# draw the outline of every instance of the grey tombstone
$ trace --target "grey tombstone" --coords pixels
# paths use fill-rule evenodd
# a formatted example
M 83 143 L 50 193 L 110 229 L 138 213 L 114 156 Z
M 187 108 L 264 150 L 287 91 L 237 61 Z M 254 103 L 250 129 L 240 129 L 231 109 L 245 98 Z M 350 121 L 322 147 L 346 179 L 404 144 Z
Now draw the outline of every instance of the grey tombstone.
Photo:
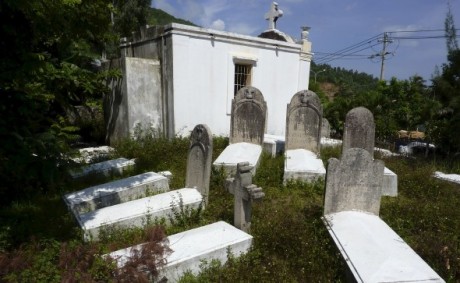
M 346 211 L 357 210 L 379 215 L 380 203 L 384 170 L 384 163 L 380 160 L 374 160 L 367 150 L 360 148 L 352 148 L 344 151 L 340 160 L 333 158 L 329 159 L 329 163 L 326 178 L 326 188 L 324 206 L 324 215 L 337 212 Z
M 321 137 L 328 138 L 330 138 L 330 134 L 331 132 L 330 128 L 330 124 L 328 120 L 324 118 L 322 119 L 321 136 Z
M 255 201 L 261 200 L 265 195 L 261 188 L 253 184 L 252 183 L 252 178 L 251 167 L 248 162 L 242 162 L 237 164 L 237 172 L 235 178 L 228 178 L 226 182 L 226 187 L 229 192 L 234 195 L 234 225 L 238 228 L 246 232 L 249 232 L 251 223 L 252 211 L 252 202 Z
M 286 133 L 285 150 L 298 149 L 305 149 L 319 154 L 320 148 L 322 113 L 322 108 L 321 103 L 318 97 L 314 92 L 308 90 L 304 90 L 296 93 L 291 100 L 287 107 L 286 128 Z
M 190 137 L 190 143 L 187 161 L 186 184 L 187 189 L 195 187 L 201 193 L 206 205 L 208 200 L 212 161 L 212 149 L 213 145 L 211 132 L 207 125 L 199 124 L 193 130 Z
M 342 148 L 342 153 L 351 148 L 361 148 L 365 149 L 370 153 L 372 157 L 374 156 L 375 134 L 375 126 L 373 114 L 365 107 L 358 107 L 349 111 L 346 116 L 345 121 L 343 141 Z
M 263 145 L 264 136 L 266 119 L 267 107 L 266 103 L 262 94 L 257 88 L 249 86 L 241 88 L 237 93 L 232 102 L 230 137 L 230 144 L 245 142 L 254 144 Z

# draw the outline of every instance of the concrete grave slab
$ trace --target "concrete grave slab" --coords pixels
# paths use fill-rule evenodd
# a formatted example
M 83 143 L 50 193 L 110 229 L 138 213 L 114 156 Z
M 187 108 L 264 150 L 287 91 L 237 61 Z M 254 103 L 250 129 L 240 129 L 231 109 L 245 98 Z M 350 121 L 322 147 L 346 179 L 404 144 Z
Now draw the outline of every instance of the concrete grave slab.
M 382 188 L 382 195 L 385 196 L 390 196 L 394 197 L 398 195 L 398 182 L 397 175 L 392 171 L 386 167 L 384 169 L 383 183 Z
M 167 220 L 171 217 L 174 217 L 174 210 L 178 211 L 181 204 L 185 208 L 197 208 L 203 203 L 203 197 L 197 189 L 186 188 L 168 192 L 120 204 L 107 207 L 82 214 L 77 219 L 81 227 L 84 231 L 85 240 L 97 240 L 102 229 L 112 226 L 121 227 L 140 227 L 146 224 L 148 218 L 152 220 L 163 218 Z
M 73 179 L 81 178 L 92 175 L 99 175 L 108 177 L 112 175 L 120 175 L 126 170 L 133 167 L 136 164 L 134 159 L 129 160 L 125 158 L 116 159 L 105 161 L 81 167 L 81 168 L 70 170 L 69 173 Z
M 166 277 L 169 282 L 177 282 L 184 273 L 188 271 L 195 275 L 200 272 L 200 266 L 203 260 L 207 262 L 214 260 L 219 260 L 223 265 L 227 260 L 229 251 L 236 257 L 248 252 L 252 244 L 253 237 L 250 235 L 222 221 L 214 223 L 166 237 L 170 244 L 169 247 L 173 252 L 166 257 L 167 264 L 161 269 L 158 278 Z M 107 255 L 116 259 L 118 268 L 123 267 L 135 249 L 142 249 L 142 244 L 129 248 L 116 251 Z
M 272 135 L 268 134 L 264 134 L 263 150 L 268 153 L 273 157 L 284 152 L 285 144 L 285 137 L 283 136 Z
M 145 197 L 148 195 L 169 191 L 169 187 L 168 178 L 157 173 L 152 172 L 149 172 L 119 180 L 91 187 L 75 192 L 64 195 L 64 200 L 69 208 L 75 215 L 118 204 Z
M 103 161 L 109 158 L 111 154 L 115 153 L 115 149 L 109 146 L 101 146 L 97 147 L 90 147 L 79 149 L 79 157 L 72 159 L 77 163 L 87 163 L 85 164 L 94 163 L 99 161 Z
M 325 177 L 326 171 L 322 160 L 314 153 L 308 150 L 302 149 L 296 149 L 294 150 L 288 150 L 285 152 L 284 181 L 285 182 L 292 179 L 296 180 L 313 181 L 321 177 Z
M 241 143 L 231 144 L 224 149 L 224 150 L 214 162 L 213 165 L 218 168 L 223 167 L 225 171 L 228 176 L 234 175 L 236 172 L 237 164 L 243 162 L 248 162 L 250 166 L 254 168 L 251 171 L 254 176 L 260 161 L 260 157 L 262 152 L 262 146 L 250 143 L 242 142 Z
M 341 212 L 325 215 L 323 219 L 333 240 L 339 249 L 349 268 L 354 277 L 357 282 L 445 282 L 428 264 L 407 245 L 404 240 L 400 237 L 382 220 L 376 215 L 368 213 L 356 211 L 343 211 Z

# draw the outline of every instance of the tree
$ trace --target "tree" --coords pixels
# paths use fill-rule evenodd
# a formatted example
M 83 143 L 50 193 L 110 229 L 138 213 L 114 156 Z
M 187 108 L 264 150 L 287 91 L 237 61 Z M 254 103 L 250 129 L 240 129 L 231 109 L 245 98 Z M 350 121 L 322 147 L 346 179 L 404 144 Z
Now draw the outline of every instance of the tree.
M 0 145 L 0 199 L 4 202 L 20 196 L 22 197 L 53 189 L 62 169 L 65 155 L 69 148 L 69 143 L 76 138 L 76 128 L 69 125 L 66 114 L 74 105 L 83 104 L 92 99 L 100 98 L 106 90 L 103 76 L 94 72 L 92 64 L 104 48 L 106 41 L 113 36 L 110 31 L 110 0 L 2 0 L 0 4 L 0 17 L 2 37 L 0 44 L 0 132 L 2 141 Z
M 152 0 L 114 0 L 115 13 L 113 18 L 115 30 L 120 36 L 128 36 L 134 31 L 138 31 L 140 26 L 145 26 L 147 23 L 147 19 L 149 15 L 149 11 L 151 4 Z
M 445 21 L 445 32 L 448 55 L 452 52 L 459 49 L 458 44 L 456 37 L 456 31 L 454 23 L 454 19 L 451 10 L 450 1 L 448 4 L 448 10 Z

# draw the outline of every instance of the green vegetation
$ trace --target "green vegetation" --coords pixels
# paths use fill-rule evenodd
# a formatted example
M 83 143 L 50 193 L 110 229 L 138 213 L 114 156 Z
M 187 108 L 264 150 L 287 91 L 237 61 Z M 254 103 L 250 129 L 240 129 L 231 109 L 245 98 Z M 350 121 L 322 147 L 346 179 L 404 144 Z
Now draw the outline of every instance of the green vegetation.
M 248 254 L 240 258 L 229 257 L 229 261 L 225 266 L 215 262 L 203 263 L 203 273 L 197 277 L 188 274 L 182 282 L 343 282 L 346 268 L 321 219 L 323 208 L 324 180 L 309 184 L 297 182 L 282 183 L 284 156 L 271 157 L 265 153 L 253 182 L 264 189 L 265 198 L 254 205 L 251 233 L 254 237 L 254 246 Z M 69 183 L 56 194 L 48 194 L 35 201 L 19 201 L 0 210 L 0 278 L 8 282 L 27 281 L 32 278 L 42 278 L 48 282 L 58 282 L 70 276 L 106 281 L 115 280 L 116 272 L 112 263 L 101 260 L 99 256 L 110 251 L 145 242 L 156 221 L 146 221 L 147 229 L 117 229 L 105 231 L 99 243 L 85 244 L 81 241 L 81 232 L 62 201 L 61 196 L 64 191 L 80 189 L 86 185 Z M 385 160 L 387 166 L 399 176 L 399 197 L 383 197 L 380 216 L 404 239 L 448 282 L 457 282 L 460 276 L 460 186 L 431 178 L 436 168 L 448 165 L 445 163 L 395 157 Z M 170 170 L 173 174 L 173 188 L 183 188 L 186 162 L 185 156 L 189 143 L 187 139 L 179 138 L 170 140 L 147 138 L 135 141 L 131 140 L 120 143 L 116 149 L 125 156 L 138 158 L 140 166 L 132 174 L 148 171 Z M 224 190 L 224 172 L 215 170 L 212 174 L 209 203 L 204 211 L 188 211 L 178 209 L 175 224 L 165 229 L 168 235 L 221 220 L 233 224 L 233 196 Z M 217 156 L 228 143 L 227 139 L 215 138 L 213 157 Z M 167 248 L 162 241 L 165 230 L 156 230 L 155 242 L 163 253 L 167 253 Z M 340 148 L 325 148 L 322 153 L 323 160 L 340 155 Z M 137 257 L 136 262 L 148 261 L 144 256 Z M 17 262 L 27 255 L 28 259 L 23 265 Z M 62 266 L 73 266 L 67 274 Z M 11 264 L 10 258 L 16 258 L 15 264 Z

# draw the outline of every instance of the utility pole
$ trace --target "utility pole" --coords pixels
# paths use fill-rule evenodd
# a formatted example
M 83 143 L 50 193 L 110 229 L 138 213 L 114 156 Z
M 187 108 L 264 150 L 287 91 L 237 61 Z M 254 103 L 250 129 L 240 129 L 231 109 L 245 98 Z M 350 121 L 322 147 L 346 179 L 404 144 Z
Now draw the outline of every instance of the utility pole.
M 383 40 L 380 40 L 378 41 L 383 43 L 383 48 L 381 53 L 376 55 L 381 57 L 381 65 L 380 76 L 380 80 L 383 80 L 384 78 L 384 68 L 385 56 L 391 54 L 391 53 L 386 51 L 387 43 L 391 43 L 393 42 L 390 38 L 389 40 L 388 33 L 384 31 L 384 35 Z

